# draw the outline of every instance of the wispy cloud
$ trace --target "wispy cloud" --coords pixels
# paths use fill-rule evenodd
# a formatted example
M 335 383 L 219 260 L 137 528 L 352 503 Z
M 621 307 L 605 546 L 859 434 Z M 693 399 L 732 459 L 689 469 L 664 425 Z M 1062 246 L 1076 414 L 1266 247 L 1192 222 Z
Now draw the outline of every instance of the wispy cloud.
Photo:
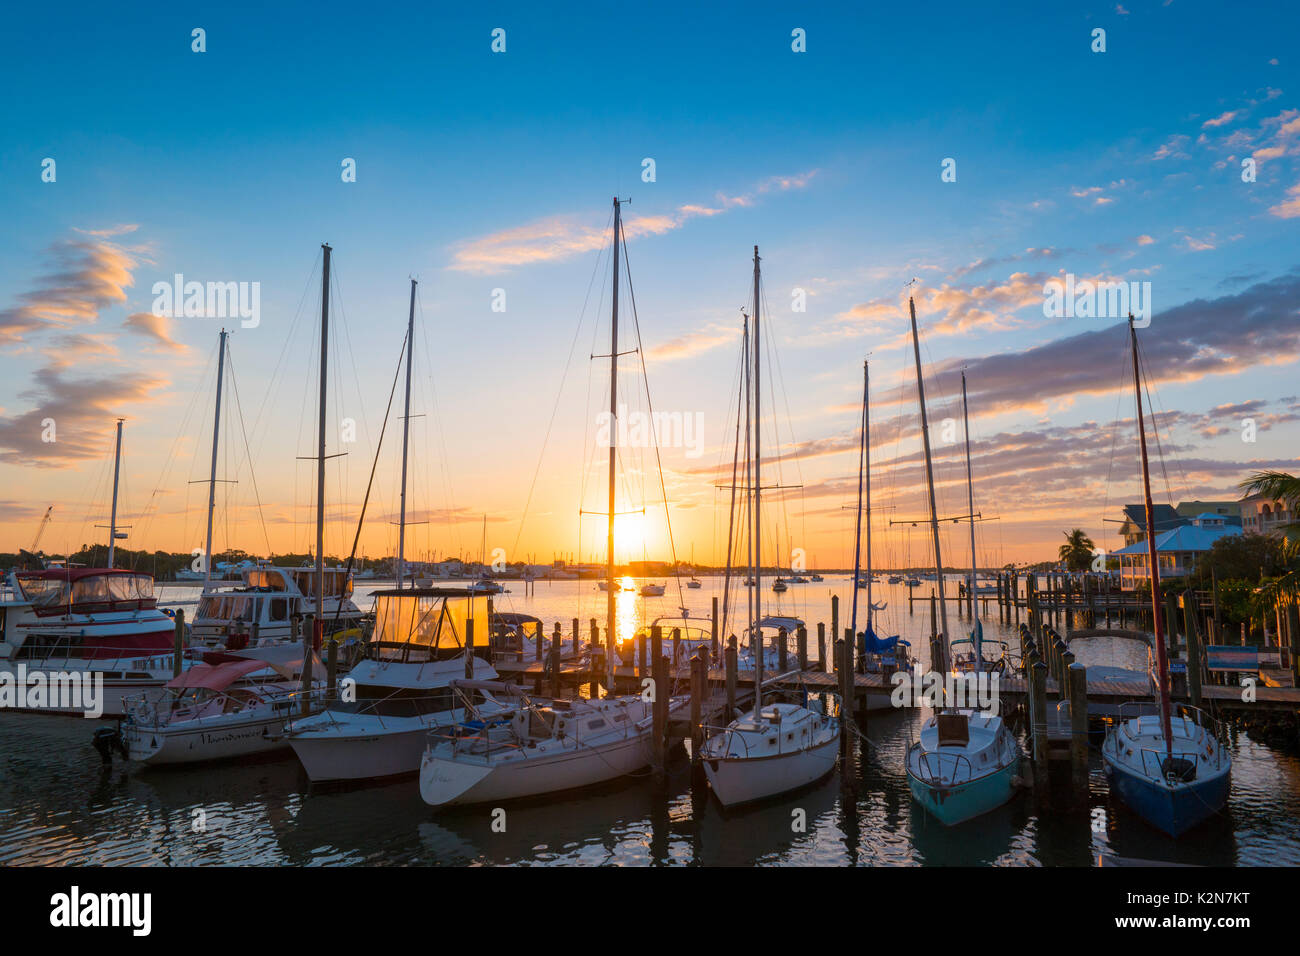
M 495 274 L 514 267 L 540 262 L 560 260 L 602 248 L 608 240 L 607 231 L 592 218 L 573 215 L 564 215 L 545 218 L 462 242 L 453 249 L 450 269 L 481 274 Z M 758 185 L 752 192 L 734 196 L 718 193 L 713 204 L 693 203 L 679 205 L 672 212 L 653 216 L 630 215 L 624 219 L 623 230 L 628 239 L 659 235 L 678 229 L 694 218 L 716 216 L 736 207 L 747 207 L 755 204 L 757 195 L 805 188 L 818 171 L 812 170 L 794 175 L 771 177 Z

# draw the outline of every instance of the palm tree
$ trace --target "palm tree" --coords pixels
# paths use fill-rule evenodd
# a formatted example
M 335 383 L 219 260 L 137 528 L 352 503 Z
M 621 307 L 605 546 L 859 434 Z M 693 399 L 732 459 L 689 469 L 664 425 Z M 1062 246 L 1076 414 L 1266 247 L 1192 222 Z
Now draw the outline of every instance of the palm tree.
M 1091 565 L 1094 555 L 1094 543 L 1085 533 L 1082 529 L 1077 528 L 1064 534 L 1068 542 L 1060 546 L 1058 550 L 1058 556 L 1070 571 L 1086 571 Z

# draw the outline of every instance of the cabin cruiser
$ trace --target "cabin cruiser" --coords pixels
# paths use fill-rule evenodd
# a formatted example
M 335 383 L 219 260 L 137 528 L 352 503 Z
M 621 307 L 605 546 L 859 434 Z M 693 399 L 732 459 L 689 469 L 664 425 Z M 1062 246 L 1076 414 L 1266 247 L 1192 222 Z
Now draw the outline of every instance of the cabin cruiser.
M 643 597 L 652 597 L 663 596 L 666 590 L 665 585 L 652 583 L 646 583 L 641 586 L 639 594 Z
M 783 593 L 788 589 L 785 580 L 779 577 L 774 580 L 772 587 L 772 591 L 775 593 Z
M 530 697 L 515 686 L 479 681 L 454 681 L 452 690 L 461 696 L 461 708 L 474 719 L 432 735 L 420 763 L 419 789 L 425 802 L 435 807 L 502 801 L 564 791 L 609 781 L 646 768 L 652 760 L 653 705 L 636 695 L 598 699 L 550 700 Z M 485 711 L 474 694 L 514 694 L 519 706 L 504 714 L 500 709 Z M 667 702 L 670 718 L 684 716 L 690 701 L 685 697 L 674 697 Z
M 687 582 L 687 587 L 691 589 L 699 589 L 702 587 L 702 583 L 698 580 L 693 577 Z
M 924 723 L 919 740 L 909 748 L 905 765 L 909 787 L 914 798 L 944 825 L 951 826 L 970 820 L 1006 803 L 1015 795 L 1021 752 L 1018 744 L 1000 716 L 971 710 L 947 710 L 934 715 Z
M 319 710 L 324 699 L 325 681 L 314 681 L 312 691 L 304 692 L 302 682 L 303 651 L 289 644 L 230 654 L 210 654 L 210 661 L 195 664 L 167 683 L 163 699 L 140 697 L 126 701 L 127 717 L 120 729 L 120 739 L 129 760 L 151 765 L 194 763 L 267 753 L 289 748 L 283 734 L 287 723 L 294 717 Z M 312 654 L 311 674 L 324 674 L 324 669 Z
M 63 685 L 96 695 L 95 706 L 87 707 L 87 693 L 75 693 L 81 700 L 52 700 L 43 692 L 34 704 L 33 695 L 25 693 L 16 708 L 61 713 L 89 713 L 93 716 L 122 716 L 126 697 L 144 694 L 160 695 L 164 684 L 174 676 L 175 621 L 157 607 L 152 576 L 127 569 L 55 567 L 41 570 L 9 572 L 0 604 L 0 677 L 24 686 L 38 681 L 51 692 Z M 102 684 L 102 692 L 79 686 L 85 679 Z
M 489 596 L 461 588 L 413 588 L 376 591 L 376 624 L 361 661 L 340 681 L 339 698 L 318 714 L 293 721 L 285 732 L 289 743 L 313 782 L 373 779 L 417 772 L 430 732 L 454 727 L 468 716 L 462 697 L 452 693 L 451 682 L 460 679 L 491 681 L 498 675 L 489 662 L 490 613 Z M 487 717 L 505 713 L 510 709 L 478 689 L 470 695 L 476 711 Z
M 242 584 L 233 587 L 211 586 L 205 588 L 191 625 L 191 642 L 194 646 L 236 650 L 250 644 L 255 633 L 256 643 L 264 646 L 294 640 L 293 623 L 295 616 L 316 612 L 316 572 L 313 568 L 262 566 L 242 570 Z M 354 584 L 345 569 L 324 569 L 324 598 L 322 609 L 327 632 L 337 629 L 355 628 L 362 618 L 362 612 L 351 599 Z

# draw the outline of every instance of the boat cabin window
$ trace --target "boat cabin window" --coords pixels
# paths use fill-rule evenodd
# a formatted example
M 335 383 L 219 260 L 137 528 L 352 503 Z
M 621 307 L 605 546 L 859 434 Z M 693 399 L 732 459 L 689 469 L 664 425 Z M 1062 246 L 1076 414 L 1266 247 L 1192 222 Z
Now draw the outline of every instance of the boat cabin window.
M 211 596 L 201 599 L 196 617 L 233 621 L 252 622 L 255 618 L 257 599 L 244 594 L 233 593 Z
M 329 597 L 337 597 L 346 598 L 351 596 L 353 592 L 353 585 L 350 575 L 341 569 L 326 569 L 323 574 L 324 582 L 324 596 Z M 295 583 L 304 596 L 314 597 L 316 593 L 316 573 L 312 568 L 293 571 Z
M 270 607 L 269 620 L 275 622 L 282 622 L 288 620 L 288 601 L 284 598 L 272 598 L 269 603 Z
M 969 742 L 969 727 L 967 715 L 961 714 L 941 714 L 936 716 L 936 726 L 938 741 L 938 746 L 966 746 Z
M 52 607 L 64 604 L 102 604 L 154 600 L 153 578 L 142 574 L 91 574 L 72 581 L 56 577 L 28 577 L 20 575 L 16 578 L 23 597 L 38 607 Z

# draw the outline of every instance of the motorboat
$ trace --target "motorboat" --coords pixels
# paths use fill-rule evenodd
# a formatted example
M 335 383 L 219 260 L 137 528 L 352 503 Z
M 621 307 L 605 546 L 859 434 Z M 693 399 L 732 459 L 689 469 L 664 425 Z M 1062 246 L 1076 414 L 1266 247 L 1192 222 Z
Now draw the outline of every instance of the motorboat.
M 466 718 L 461 724 L 432 734 L 420 763 L 419 790 L 425 802 L 435 807 L 496 802 L 560 792 L 606 782 L 644 769 L 652 762 L 653 705 L 637 695 L 598 699 L 552 700 L 530 697 L 514 686 L 478 681 L 455 681 L 451 689 L 461 695 Z M 469 694 L 513 695 L 519 703 L 511 712 L 486 711 Z M 690 699 L 676 696 L 668 702 L 669 717 L 685 715 Z
M 293 621 L 306 613 L 317 614 L 316 573 L 313 568 L 261 566 L 242 570 L 242 582 L 236 587 L 213 585 L 204 589 L 191 625 L 191 644 L 200 648 L 239 650 L 246 646 L 269 645 L 295 640 Z M 352 601 L 353 581 L 345 569 L 328 568 L 323 571 L 324 583 L 321 610 L 327 633 L 356 628 L 363 617 L 362 610 Z
M 640 596 L 645 597 L 656 597 L 665 595 L 666 585 L 651 583 L 646 583 L 640 586 Z
M 772 587 L 772 591 L 775 593 L 783 593 L 787 591 L 788 587 L 786 583 L 782 578 L 779 577 L 774 580 Z
M 413 588 L 376 591 L 376 624 L 361 661 L 340 681 L 339 698 L 318 714 L 294 720 L 286 730 L 286 738 L 313 782 L 371 779 L 417 772 L 429 732 L 454 726 L 467 717 L 465 708 L 450 686 L 457 679 L 492 680 L 498 675 L 487 659 L 490 630 L 489 596 L 460 588 Z M 477 691 L 473 703 L 481 714 L 504 713 L 510 708 Z
M 9 572 L 0 600 L 0 679 L 7 678 L 23 697 L 14 709 L 59 713 L 91 713 L 95 716 L 123 716 L 126 698 L 144 695 L 161 696 L 164 685 L 174 675 L 175 620 L 156 606 L 153 577 L 140 572 L 110 568 L 54 567 L 38 570 Z M 25 688 L 38 686 L 50 692 L 38 695 L 25 692 Z M 54 691 L 66 686 L 67 696 Z

